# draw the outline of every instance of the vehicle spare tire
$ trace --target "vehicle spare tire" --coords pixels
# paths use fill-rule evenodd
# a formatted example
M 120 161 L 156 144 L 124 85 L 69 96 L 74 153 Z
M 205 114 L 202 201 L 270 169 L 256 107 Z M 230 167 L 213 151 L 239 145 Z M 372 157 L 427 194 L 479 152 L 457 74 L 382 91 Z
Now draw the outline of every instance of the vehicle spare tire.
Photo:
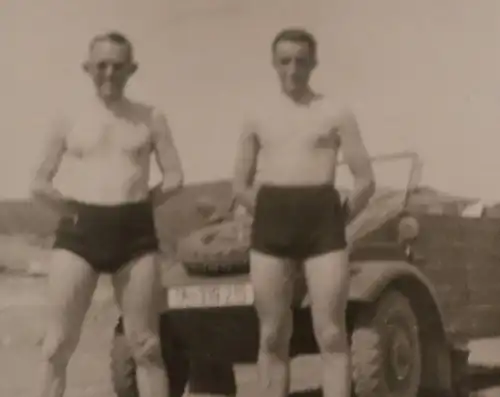
M 184 266 L 187 271 L 192 274 L 214 275 L 242 273 L 248 272 L 248 252 L 250 244 L 250 230 L 251 220 L 247 219 L 229 220 L 228 221 L 218 224 L 208 226 L 195 231 L 180 241 L 177 248 L 177 258 Z

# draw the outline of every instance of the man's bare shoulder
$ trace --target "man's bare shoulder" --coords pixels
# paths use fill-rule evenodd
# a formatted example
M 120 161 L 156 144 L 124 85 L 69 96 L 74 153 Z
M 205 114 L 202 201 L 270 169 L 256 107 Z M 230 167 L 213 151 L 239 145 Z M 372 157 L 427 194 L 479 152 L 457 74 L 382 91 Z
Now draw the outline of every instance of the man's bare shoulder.
M 88 96 L 82 96 L 71 98 L 58 102 L 54 107 L 52 114 L 51 121 L 59 124 L 61 123 L 68 125 L 74 124 L 79 122 L 79 120 L 92 118 L 95 113 L 96 108 L 96 104 L 94 99 Z
M 129 100 L 129 106 L 130 108 L 129 117 L 142 124 L 146 124 L 151 130 L 153 132 L 165 125 L 167 121 L 167 116 L 165 111 L 159 106 L 145 102 L 141 101 L 133 101 Z
M 328 96 L 323 94 L 319 95 L 317 100 L 322 113 L 336 123 L 341 123 L 346 120 L 350 118 L 355 117 L 355 113 L 351 105 L 345 101 Z
M 78 105 L 72 101 L 68 101 L 65 103 L 56 105 L 48 117 L 47 122 L 48 127 L 45 132 L 50 136 L 46 138 L 51 139 L 57 137 L 62 138 L 66 138 L 68 133 L 70 132 L 73 126 L 81 116 L 82 110 L 82 104 Z
M 257 136 L 265 132 L 265 126 L 277 119 L 283 118 L 284 116 L 282 111 L 283 103 L 282 97 L 278 95 L 270 93 L 266 93 L 261 95 L 258 101 L 253 102 L 246 110 L 243 118 L 245 129 L 252 132 Z
M 325 118 L 331 126 L 332 129 L 341 140 L 358 135 L 359 131 L 357 117 L 353 106 L 348 103 L 348 102 L 337 99 L 333 99 L 326 96 L 322 98 L 320 103 L 321 111 Z
M 136 119 L 138 121 L 146 121 L 153 120 L 157 115 L 161 113 L 158 107 L 146 102 L 137 100 L 127 99 L 127 116 L 132 119 Z

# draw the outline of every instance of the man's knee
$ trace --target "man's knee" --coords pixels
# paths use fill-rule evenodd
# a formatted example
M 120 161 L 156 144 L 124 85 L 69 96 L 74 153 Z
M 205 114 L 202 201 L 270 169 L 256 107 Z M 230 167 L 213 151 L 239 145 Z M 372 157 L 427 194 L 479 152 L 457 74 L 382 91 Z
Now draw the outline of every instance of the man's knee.
M 161 341 L 158 335 L 156 335 L 150 332 L 139 332 L 135 333 L 132 333 L 128 338 L 132 354 L 138 364 L 160 364 L 163 362 L 162 355 Z
M 261 350 L 269 352 L 277 352 L 282 350 L 288 346 L 293 333 L 292 324 L 292 319 L 291 314 L 280 322 L 278 321 L 270 323 L 262 322 L 260 329 L 260 342 Z
M 45 360 L 56 366 L 66 366 L 78 343 L 78 336 L 76 332 L 72 334 L 68 332 L 54 332 L 48 331 L 44 338 L 42 345 L 42 354 Z
M 315 332 L 316 337 L 319 349 L 323 353 L 345 352 L 347 348 L 347 334 L 345 328 L 342 324 L 337 324 L 333 323 L 318 326 Z

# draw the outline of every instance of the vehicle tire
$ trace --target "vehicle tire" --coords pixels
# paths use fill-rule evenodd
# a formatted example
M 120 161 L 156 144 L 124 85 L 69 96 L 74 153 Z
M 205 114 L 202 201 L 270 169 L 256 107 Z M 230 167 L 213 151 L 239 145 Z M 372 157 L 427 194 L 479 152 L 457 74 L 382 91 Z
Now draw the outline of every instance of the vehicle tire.
M 395 397 L 418 397 L 421 378 L 422 364 L 418 322 L 409 301 L 402 293 L 393 290 L 386 293 L 375 303 L 369 307 L 360 310 L 356 318 L 352 334 L 351 345 L 353 380 L 353 388 L 357 397 L 370 397 L 374 396 Z
M 242 273 L 248 272 L 248 261 L 249 235 L 250 227 L 237 221 L 231 221 L 215 225 L 210 225 L 194 232 L 179 242 L 177 249 L 177 259 L 181 262 L 187 271 L 192 274 L 209 275 L 214 275 Z
M 115 328 L 111 352 L 111 373 L 113 389 L 117 397 L 139 397 L 136 379 L 136 366 L 127 341 L 123 332 L 123 327 L 120 320 L 118 324 Z M 181 397 L 184 393 L 188 378 L 189 364 L 187 358 L 179 352 L 172 348 L 173 344 L 168 344 L 163 350 L 163 358 L 169 377 L 170 397 Z

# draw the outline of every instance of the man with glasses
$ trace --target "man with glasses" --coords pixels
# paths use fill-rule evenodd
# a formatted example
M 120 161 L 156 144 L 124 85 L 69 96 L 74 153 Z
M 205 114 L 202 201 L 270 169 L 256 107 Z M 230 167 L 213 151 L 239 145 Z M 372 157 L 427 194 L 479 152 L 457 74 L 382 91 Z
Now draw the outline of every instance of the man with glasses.
M 153 209 L 179 191 L 183 184 L 183 174 L 180 161 L 167 120 L 158 109 L 129 99 L 124 94 L 125 86 L 138 67 L 134 59 L 133 46 L 125 36 L 116 31 L 94 37 L 90 44 L 84 70 L 91 78 L 96 91 L 81 106 L 59 116 L 53 123 L 44 147 L 43 157 L 38 165 L 31 189 L 33 197 L 54 209 L 61 215 L 50 262 L 49 285 L 48 326 L 43 345 L 43 378 L 40 397 L 63 397 L 66 384 L 66 368 L 78 344 L 85 315 L 90 305 L 100 274 L 111 274 L 116 300 L 124 319 L 124 330 L 136 362 L 138 391 L 141 397 L 168 396 L 168 382 L 162 358 L 159 334 L 160 270 L 157 255 L 159 247 L 153 216 Z M 52 183 L 64 158 L 72 165 L 72 179 L 58 190 Z M 162 175 L 162 181 L 153 189 L 149 189 L 150 157 L 154 153 Z

